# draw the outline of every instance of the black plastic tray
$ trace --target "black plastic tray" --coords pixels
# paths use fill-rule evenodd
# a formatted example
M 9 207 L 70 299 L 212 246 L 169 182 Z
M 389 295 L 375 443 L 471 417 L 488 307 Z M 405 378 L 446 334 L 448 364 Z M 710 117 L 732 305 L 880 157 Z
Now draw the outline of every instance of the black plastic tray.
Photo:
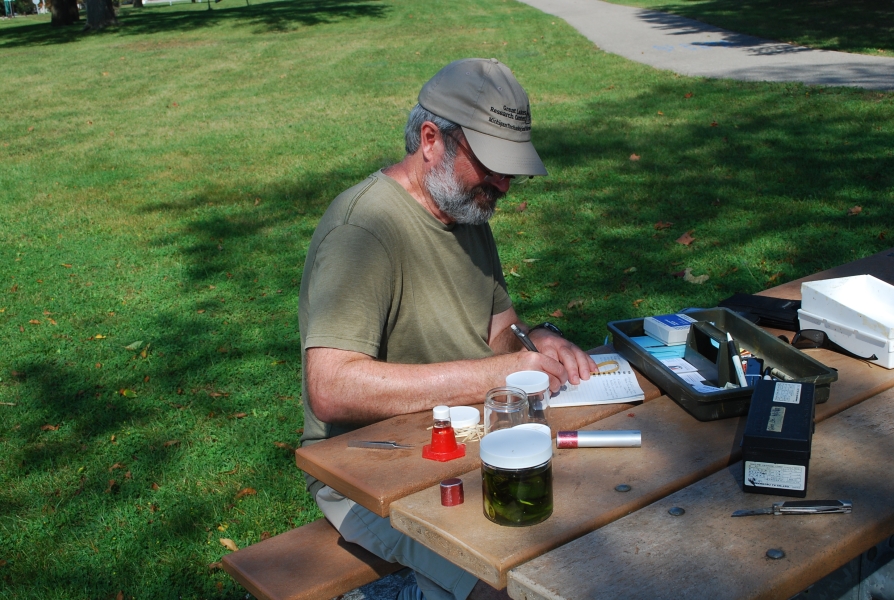
M 607 323 L 615 349 L 644 375 L 699 421 L 708 421 L 748 414 L 753 387 L 720 390 L 715 392 L 699 393 L 672 371 L 651 355 L 630 338 L 645 335 L 642 318 Z M 687 315 L 697 320 L 710 322 L 723 332 L 731 334 L 741 349 L 746 349 L 764 360 L 764 365 L 777 369 L 790 376 L 792 382 L 807 382 L 815 384 L 815 401 L 820 404 L 828 400 L 831 383 L 838 379 L 837 371 L 826 366 L 760 328 L 736 313 L 725 308 L 714 308 L 702 310 L 687 311 Z

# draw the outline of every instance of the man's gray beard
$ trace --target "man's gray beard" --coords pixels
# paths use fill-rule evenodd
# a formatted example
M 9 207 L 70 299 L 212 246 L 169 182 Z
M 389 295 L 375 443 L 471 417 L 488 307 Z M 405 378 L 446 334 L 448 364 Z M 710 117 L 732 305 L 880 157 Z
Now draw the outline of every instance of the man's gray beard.
M 428 192 L 438 208 L 459 224 L 480 225 L 486 223 L 493 216 L 497 201 L 506 194 L 490 185 L 477 186 L 466 190 L 456 176 L 454 169 L 455 155 L 446 154 L 441 162 L 426 175 L 424 183 Z M 477 203 L 475 197 L 482 193 L 487 201 L 483 204 Z

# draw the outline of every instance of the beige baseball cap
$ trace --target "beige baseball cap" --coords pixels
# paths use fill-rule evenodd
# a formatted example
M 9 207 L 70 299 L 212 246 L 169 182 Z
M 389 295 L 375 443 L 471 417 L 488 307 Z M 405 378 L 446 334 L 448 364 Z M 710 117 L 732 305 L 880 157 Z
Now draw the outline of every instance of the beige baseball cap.
M 460 59 L 447 65 L 422 87 L 418 99 L 419 104 L 428 111 L 460 125 L 475 155 L 487 169 L 503 175 L 547 175 L 546 170 L 531 141 L 531 117 L 528 96 L 507 66 L 494 59 Z

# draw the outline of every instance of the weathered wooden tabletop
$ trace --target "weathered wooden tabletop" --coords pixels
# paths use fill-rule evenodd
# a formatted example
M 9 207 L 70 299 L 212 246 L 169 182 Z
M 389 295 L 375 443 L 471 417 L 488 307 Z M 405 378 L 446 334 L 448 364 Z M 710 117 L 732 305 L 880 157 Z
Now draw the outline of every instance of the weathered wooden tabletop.
M 589 430 L 639 429 L 642 433 L 642 448 L 556 450 L 553 459 L 554 513 L 541 524 L 522 528 L 501 527 L 487 520 L 483 514 L 480 469 L 462 475 L 466 501 L 461 507 L 441 507 L 438 487 L 433 487 L 393 502 L 391 506 L 392 525 L 497 588 L 505 587 L 509 570 L 646 506 L 727 467 L 741 458 L 740 444 L 745 422 L 745 417 L 705 422 L 698 422 L 667 396 L 656 399 L 583 428 Z M 820 421 L 894 386 L 894 373 L 883 368 L 849 359 L 825 350 L 810 350 L 822 363 L 839 366 L 839 380 L 832 385 L 830 400 L 817 406 L 816 422 Z M 628 484 L 632 489 L 623 493 L 614 490 L 618 484 Z
M 465 457 L 447 462 L 437 462 L 421 458 L 421 448 L 430 441 L 431 411 L 391 418 L 307 447 L 296 450 L 296 460 L 298 467 L 380 516 L 388 516 L 391 503 L 395 500 L 437 484 L 444 479 L 457 476 L 479 467 L 478 442 L 467 443 Z M 576 430 L 617 413 L 629 410 L 634 404 L 624 404 L 572 407 L 551 410 L 550 418 L 553 435 L 559 430 Z M 387 440 L 414 446 L 410 449 L 394 450 L 379 450 L 348 448 L 347 443 L 354 440 L 380 441 Z M 647 402 L 660 396 L 662 391 L 638 373 L 638 378 Z M 598 347 L 590 353 L 613 352 L 612 347 Z
M 477 469 L 463 475 L 466 502 L 462 507 L 441 508 L 438 488 L 434 487 L 400 499 L 391 505 L 391 524 L 496 587 L 505 587 L 507 571 L 567 542 L 614 521 L 710 475 L 739 460 L 741 453 L 739 446 L 745 419 L 739 418 L 701 423 L 689 416 L 669 398 L 662 397 L 625 412 L 596 422 L 585 429 L 641 429 L 644 446 L 640 449 L 582 450 L 558 450 L 554 456 L 554 515 L 536 526 L 516 529 L 497 526 L 486 519 L 482 513 L 480 473 Z M 832 384 L 830 401 L 817 406 L 816 419 L 818 423 L 894 386 L 894 372 L 825 350 L 807 350 L 808 354 L 839 372 L 839 380 Z M 894 282 L 894 249 L 805 278 L 812 280 L 869 273 Z M 771 296 L 800 299 L 800 280 L 768 291 Z M 615 492 L 615 486 L 624 482 L 632 487 L 628 493 Z
M 894 453 L 894 390 L 889 390 L 818 425 L 814 434 L 807 492 L 810 499 L 843 499 L 853 501 L 852 514 L 731 517 L 734 510 L 764 508 L 787 498 L 741 492 L 742 470 L 740 462 L 509 572 L 509 595 L 516 600 L 589 600 L 624 598 L 674 599 L 710 597 L 720 599 L 789 598 L 894 533 L 894 479 L 891 475 L 891 457 Z M 784 551 L 784 558 L 771 561 L 766 554 L 771 549 Z M 683 508 L 684 514 L 672 517 L 670 508 Z

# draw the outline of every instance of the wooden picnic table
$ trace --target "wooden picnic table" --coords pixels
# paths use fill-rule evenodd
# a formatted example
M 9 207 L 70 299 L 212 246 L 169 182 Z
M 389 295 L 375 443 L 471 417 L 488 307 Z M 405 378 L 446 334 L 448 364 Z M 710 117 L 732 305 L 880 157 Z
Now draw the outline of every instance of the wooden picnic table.
M 698 423 L 671 399 L 642 384 L 649 400 L 643 404 L 589 407 L 593 411 L 565 412 L 577 409 L 556 409 L 551 416 L 553 429 L 584 429 L 601 430 L 634 429 L 642 430 L 643 448 L 557 450 L 554 455 L 554 513 L 545 523 L 523 528 L 499 527 L 483 516 L 477 444 L 468 444 L 466 458 L 448 463 L 424 461 L 417 450 L 358 452 L 346 449 L 348 439 L 389 439 L 419 445 L 427 442 L 429 414 L 408 415 L 388 420 L 298 451 L 298 466 L 380 515 L 391 515 L 392 525 L 499 589 L 507 586 L 509 571 L 556 550 L 591 532 L 608 531 L 607 526 L 620 527 L 624 516 L 638 513 L 667 497 L 729 473 L 728 468 L 741 458 L 740 444 L 745 417 Z M 806 351 L 825 365 L 838 369 L 840 379 L 832 384 L 830 400 L 817 406 L 816 422 L 822 422 L 894 387 L 894 372 L 828 351 L 819 349 Z M 894 284 L 894 250 L 885 252 L 805 278 L 811 280 L 869 273 Z M 437 482 L 455 475 L 464 480 L 466 502 L 459 507 L 442 508 Z M 800 280 L 763 292 L 767 295 L 800 299 Z M 533 592 L 539 584 L 529 577 L 529 587 L 514 583 L 509 592 L 519 598 L 541 598 Z M 773 497 L 739 493 L 731 495 L 770 501 Z M 620 483 L 631 487 L 627 492 L 615 491 Z M 821 479 L 812 471 L 810 486 Z M 582 563 L 592 572 L 594 563 Z
M 389 516 L 391 502 L 435 485 L 444 479 L 458 476 L 479 468 L 478 442 L 467 443 L 465 457 L 444 463 L 421 459 L 421 447 L 431 441 L 430 427 L 432 423 L 431 410 L 419 413 L 397 416 L 297 450 L 296 459 L 298 467 L 380 516 Z M 553 437 L 559 430 L 576 430 L 586 425 L 632 408 L 634 404 L 625 404 L 572 407 L 553 410 L 550 416 Z M 410 449 L 380 450 L 349 448 L 347 443 L 354 440 L 379 441 L 387 440 L 414 446 Z M 641 375 L 636 374 L 647 401 L 658 398 L 662 392 Z M 594 348 L 591 353 L 614 351 L 609 347 Z M 483 414 L 483 405 L 476 405 L 477 410 Z

